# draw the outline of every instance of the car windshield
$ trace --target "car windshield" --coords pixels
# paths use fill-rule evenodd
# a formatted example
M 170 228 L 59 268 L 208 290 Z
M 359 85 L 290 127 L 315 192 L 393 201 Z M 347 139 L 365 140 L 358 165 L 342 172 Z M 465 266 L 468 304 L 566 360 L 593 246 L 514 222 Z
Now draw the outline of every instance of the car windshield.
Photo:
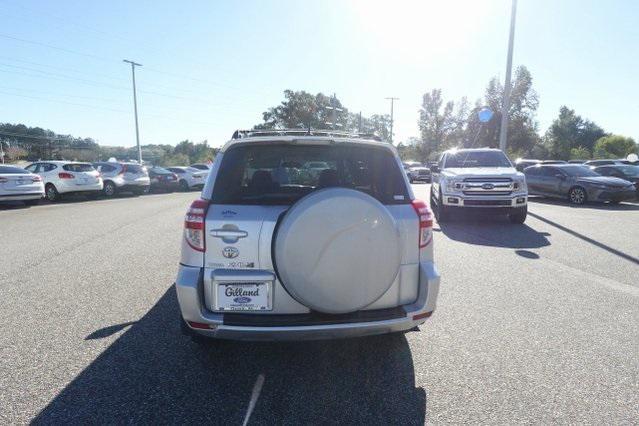
M 67 164 L 62 167 L 64 170 L 74 172 L 86 172 L 95 171 L 95 169 L 92 164 L 84 163 L 70 163 L 72 164 Z
M 512 165 L 506 156 L 501 151 L 460 151 L 446 154 L 445 168 L 459 168 L 482 167 L 512 167 Z
M 212 201 L 221 204 L 291 204 L 314 190 L 329 187 L 344 187 L 359 190 L 369 194 L 386 204 L 400 204 L 409 202 L 409 197 L 403 176 L 391 151 L 383 148 L 351 145 L 335 146 L 250 145 L 235 147 L 226 152 L 214 187 Z
M 0 165 L 0 174 L 28 174 L 30 173 L 26 170 L 18 167 L 10 166 L 4 166 Z
M 600 175 L 592 170 L 586 166 L 580 165 L 568 165 L 566 166 L 559 167 L 559 170 L 572 177 L 596 177 Z
M 129 173 L 134 173 L 136 174 L 143 173 L 145 168 L 137 164 L 126 164 L 126 171 Z

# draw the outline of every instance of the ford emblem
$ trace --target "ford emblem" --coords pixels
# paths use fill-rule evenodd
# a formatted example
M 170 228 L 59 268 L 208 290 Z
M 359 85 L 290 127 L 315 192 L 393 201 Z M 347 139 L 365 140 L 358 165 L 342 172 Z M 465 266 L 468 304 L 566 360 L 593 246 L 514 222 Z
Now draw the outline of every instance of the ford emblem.
M 486 190 L 491 190 L 495 188 L 494 184 L 490 183 L 484 183 L 482 186 L 483 189 Z
M 234 247 L 228 246 L 223 249 L 222 253 L 225 258 L 229 258 L 230 259 L 235 258 L 239 256 L 239 250 Z
M 242 296 L 238 297 L 236 297 L 232 300 L 236 303 L 243 304 L 249 303 L 251 300 L 251 298 Z

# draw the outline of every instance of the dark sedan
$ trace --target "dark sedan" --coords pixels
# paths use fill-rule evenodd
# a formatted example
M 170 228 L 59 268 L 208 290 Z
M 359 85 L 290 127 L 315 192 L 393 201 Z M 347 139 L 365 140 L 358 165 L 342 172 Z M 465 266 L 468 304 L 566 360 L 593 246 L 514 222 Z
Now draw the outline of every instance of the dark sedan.
M 637 198 L 639 198 L 639 166 L 631 165 L 606 165 L 593 168 L 593 171 L 603 176 L 609 176 L 619 178 L 634 183 L 637 189 Z
M 542 164 L 524 169 L 529 195 L 536 195 L 548 197 L 567 199 L 574 204 L 583 204 L 589 201 L 593 201 L 617 203 L 626 200 L 630 200 L 636 198 L 636 189 L 634 184 L 620 178 L 599 175 L 587 167 L 581 165 L 567 164 L 546 165 Z
M 177 190 L 179 185 L 178 178 L 176 174 L 168 170 L 161 167 L 155 167 L 148 169 L 148 172 L 150 180 L 150 191 L 157 191 L 172 192 Z

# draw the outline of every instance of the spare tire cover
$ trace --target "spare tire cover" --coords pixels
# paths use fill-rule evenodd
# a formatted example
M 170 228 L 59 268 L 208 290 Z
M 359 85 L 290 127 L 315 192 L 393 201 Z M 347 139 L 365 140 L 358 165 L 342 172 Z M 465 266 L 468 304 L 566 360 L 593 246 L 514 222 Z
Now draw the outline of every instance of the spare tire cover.
M 390 287 L 398 274 L 400 263 L 400 237 L 397 224 L 385 206 L 372 197 L 362 192 L 345 188 L 327 188 L 312 193 L 295 203 L 282 219 L 275 238 L 274 253 L 277 270 L 283 285 L 296 300 L 314 310 L 327 313 L 344 313 L 356 311 L 379 299 Z

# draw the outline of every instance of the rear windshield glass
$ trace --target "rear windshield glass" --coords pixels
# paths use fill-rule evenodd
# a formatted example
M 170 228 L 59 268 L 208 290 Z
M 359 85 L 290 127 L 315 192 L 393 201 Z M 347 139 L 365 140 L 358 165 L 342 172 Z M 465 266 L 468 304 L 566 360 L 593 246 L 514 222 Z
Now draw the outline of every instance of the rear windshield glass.
M 388 149 L 366 146 L 344 145 L 317 145 L 311 146 L 269 145 L 241 145 L 230 149 L 224 155 L 213 191 L 212 202 L 218 204 L 267 204 L 290 205 L 302 197 L 317 189 L 329 187 L 344 187 L 358 190 L 369 194 L 385 204 L 402 204 L 410 202 L 403 176 L 393 154 Z
M 496 151 L 461 151 L 456 153 L 448 153 L 446 159 L 444 167 L 449 168 L 486 167 L 512 167 L 512 165 L 506 156 L 502 152 Z
M 160 175 L 170 175 L 174 173 L 170 171 L 161 167 L 155 167 L 151 169 L 153 173 Z
M 131 173 L 137 173 L 135 174 L 143 173 L 144 171 L 142 167 L 138 165 L 134 164 L 126 164 L 125 167 L 126 168 L 126 172 Z
M 10 166 L 0 166 L 0 174 L 27 174 L 30 173 L 26 170 L 18 167 Z
M 63 169 L 67 171 L 78 172 L 87 172 L 94 171 L 95 169 L 92 164 L 80 163 L 73 163 L 71 164 L 67 164 L 63 166 Z

